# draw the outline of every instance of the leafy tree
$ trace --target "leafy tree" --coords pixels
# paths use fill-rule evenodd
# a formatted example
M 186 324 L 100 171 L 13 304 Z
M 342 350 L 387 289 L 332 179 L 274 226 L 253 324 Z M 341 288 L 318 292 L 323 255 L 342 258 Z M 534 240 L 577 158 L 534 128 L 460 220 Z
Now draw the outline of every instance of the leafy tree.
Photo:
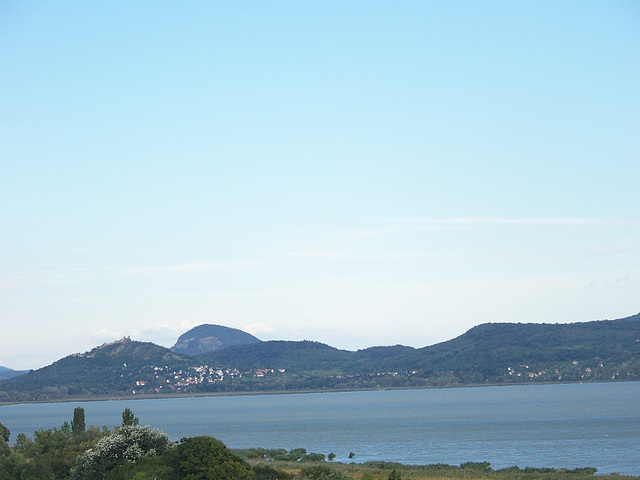
M 8 456 L 11 454 L 11 450 L 7 443 L 5 442 L 0 440 L 0 457 L 4 456 Z
M 0 423 L 0 456 L 7 456 L 11 454 L 10 447 L 9 449 L 8 443 L 10 436 L 10 432 L 9 428 L 4 425 L 5 424 Z
M 71 430 L 68 422 L 65 422 L 61 428 L 45 429 L 40 429 L 35 432 L 33 442 L 27 441 L 22 442 L 22 436 L 20 444 L 22 446 L 21 451 L 26 459 L 32 462 L 38 478 L 54 479 L 67 477 L 77 453 L 71 451 L 69 447 L 71 443 Z
M 15 452 L 8 456 L 0 456 L 0 480 L 20 480 L 24 479 L 26 480 L 37 479 L 36 472 L 36 468 L 34 462 L 28 462 L 23 455 Z
M 106 480 L 171 480 L 175 479 L 171 467 L 167 465 L 162 456 L 148 456 L 140 459 L 133 463 L 127 463 L 117 466 L 106 475 Z
M 25 449 L 30 448 L 33 446 L 33 442 L 26 434 L 22 433 L 21 433 L 16 436 L 15 446 L 16 448 L 21 450 Z
M 73 413 L 73 417 L 71 425 L 71 428 L 74 438 L 78 438 L 81 434 L 85 432 L 86 427 L 85 420 L 85 413 L 84 409 L 80 407 L 76 407 Z
M 317 466 L 304 468 L 301 473 L 304 479 L 311 480 L 317 480 L 328 477 L 335 471 L 331 468 L 323 465 L 321 466 Z
M 395 469 L 394 468 L 390 474 L 389 473 L 388 480 L 401 480 L 401 474 Z
M 4 425 L 5 424 L 0 423 L 0 439 L 2 439 L 6 442 L 8 443 L 9 441 L 10 436 L 10 432 L 9 428 Z
M 253 473 L 248 464 L 234 454 L 221 442 L 213 437 L 204 436 L 189 438 L 183 438 L 175 448 L 168 452 L 169 463 L 176 471 L 178 478 L 188 480 L 207 480 L 211 479 L 222 480 L 252 480 Z
M 303 455 L 300 459 L 301 462 L 310 462 L 323 461 L 325 460 L 325 456 L 324 454 L 316 453 L 310 453 Z
M 71 473 L 73 479 L 82 480 L 94 480 L 106 478 L 107 473 L 119 465 L 136 462 L 144 457 L 162 454 L 169 446 L 169 439 L 166 433 L 149 427 L 129 426 L 124 426 L 116 433 L 99 441 L 94 448 L 89 450 L 77 458 L 76 464 Z
M 139 420 L 134 414 L 131 409 L 127 407 L 123 412 L 122 415 L 122 425 L 123 427 L 130 426 L 136 426 L 139 424 Z
M 302 458 L 307 455 L 307 450 L 304 448 L 296 448 L 291 450 L 287 454 L 286 450 L 284 453 L 278 453 L 272 457 L 279 461 L 301 461 Z

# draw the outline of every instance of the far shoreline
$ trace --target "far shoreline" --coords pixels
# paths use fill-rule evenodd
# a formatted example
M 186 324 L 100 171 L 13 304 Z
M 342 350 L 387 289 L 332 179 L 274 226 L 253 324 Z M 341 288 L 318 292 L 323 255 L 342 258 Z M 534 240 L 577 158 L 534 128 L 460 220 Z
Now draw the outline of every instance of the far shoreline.
M 590 381 L 556 382 L 518 383 L 509 384 L 499 383 L 467 384 L 463 385 L 443 386 L 399 387 L 325 389 L 279 390 L 270 390 L 235 392 L 223 392 L 156 394 L 124 395 L 108 395 L 97 397 L 79 397 L 43 400 L 17 401 L 0 401 L 0 406 L 42 404 L 70 403 L 101 402 L 139 400 L 197 398 L 222 397 L 253 396 L 292 395 L 307 394 L 330 393 L 368 392 L 383 391 L 424 390 L 473 388 L 484 387 L 504 387 L 556 385 L 595 384 L 622 383 L 633 382 L 638 380 L 610 380 L 608 381 Z

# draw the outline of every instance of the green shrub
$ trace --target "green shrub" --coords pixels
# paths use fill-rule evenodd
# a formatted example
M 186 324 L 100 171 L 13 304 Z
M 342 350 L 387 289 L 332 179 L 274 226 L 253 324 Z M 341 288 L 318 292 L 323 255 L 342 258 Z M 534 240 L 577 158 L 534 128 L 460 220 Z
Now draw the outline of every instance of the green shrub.
M 253 467 L 253 474 L 254 472 L 253 480 L 293 480 L 293 475 L 287 473 L 267 465 L 257 465 Z

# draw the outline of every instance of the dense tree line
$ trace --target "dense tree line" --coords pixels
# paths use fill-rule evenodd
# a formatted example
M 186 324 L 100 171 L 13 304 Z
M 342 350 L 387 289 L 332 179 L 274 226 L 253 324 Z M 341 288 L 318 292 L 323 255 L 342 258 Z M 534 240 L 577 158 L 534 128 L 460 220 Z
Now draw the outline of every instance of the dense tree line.
M 292 476 L 267 465 L 250 466 L 247 462 L 258 450 L 235 453 L 217 439 L 207 436 L 184 438 L 178 442 L 172 442 L 166 433 L 148 426 L 139 426 L 139 420 L 128 407 L 123 411 L 121 425 L 112 429 L 91 427 L 85 428 L 85 411 L 79 407 L 74 410 L 71 425 L 67 421 L 59 428 L 37 430 L 32 440 L 20 432 L 12 449 L 9 445 L 10 430 L 0 422 L 0 480 L 201 480 L 293 480 Z M 315 462 L 325 460 L 325 455 L 309 453 L 304 449 L 294 449 L 289 452 L 282 450 L 268 451 L 283 461 Z

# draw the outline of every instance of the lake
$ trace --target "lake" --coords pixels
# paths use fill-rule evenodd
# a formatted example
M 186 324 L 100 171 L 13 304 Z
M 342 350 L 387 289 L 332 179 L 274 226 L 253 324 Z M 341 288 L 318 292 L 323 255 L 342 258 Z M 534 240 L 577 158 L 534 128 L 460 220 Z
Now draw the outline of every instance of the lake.
M 640 382 L 557 385 L 533 385 L 442 389 L 237 396 L 12 405 L 0 406 L 0 422 L 10 428 L 13 441 L 19 432 L 30 436 L 39 428 L 59 427 L 64 421 L 70 422 L 75 406 L 84 407 L 87 425 L 114 426 L 120 424 L 122 411 L 129 406 L 144 424 L 166 431 L 172 439 L 211 434 L 231 448 L 305 448 L 310 452 L 336 455 L 336 461 L 356 461 L 380 460 L 416 464 L 478 462 L 489 461 L 495 469 L 514 465 L 538 467 L 596 467 L 599 473 L 617 473 L 640 476 Z M 350 451 L 355 453 L 353 460 L 347 458 Z

